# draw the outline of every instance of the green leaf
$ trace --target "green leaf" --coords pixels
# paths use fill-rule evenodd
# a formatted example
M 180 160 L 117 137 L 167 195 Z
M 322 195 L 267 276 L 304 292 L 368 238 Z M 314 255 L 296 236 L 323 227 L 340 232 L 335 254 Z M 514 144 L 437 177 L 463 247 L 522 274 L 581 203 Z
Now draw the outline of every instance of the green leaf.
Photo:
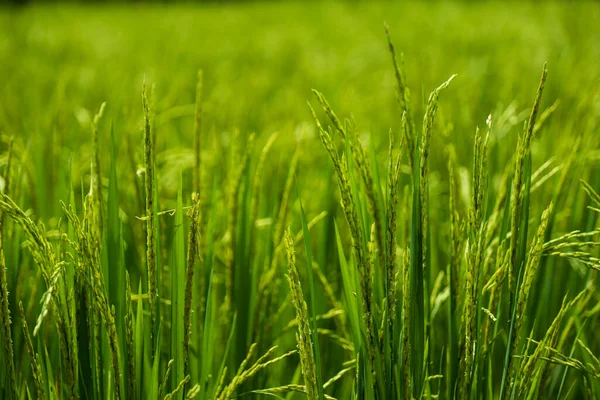
M 177 387 L 178 383 L 184 379 L 184 361 L 183 356 L 184 328 L 184 285 L 186 278 L 185 230 L 183 219 L 182 190 L 182 178 L 180 174 L 175 217 L 173 251 L 172 250 L 173 258 L 171 274 L 171 357 L 174 361 L 170 378 L 171 380 L 171 389 L 169 392 Z M 184 392 L 180 391 L 175 395 L 177 400 L 181 400 Z
M 142 373 L 142 368 L 144 361 L 144 315 L 143 302 L 141 298 L 142 290 L 142 283 L 140 279 L 138 286 L 138 296 L 136 317 L 135 324 L 135 358 L 136 380 L 137 386 L 136 384 L 135 399 L 142 399 L 143 387 L 144 383 Z
M 312 265 L 312 249 L 309 230 L 298 186 L 297 184 L 296 187 L 297 195 L 300 207 L 300 214 L 303 232 L 303 236 L 307 259 L 307 266 L 309 281 L 309 291 L 311 302 L 309 310 L 311 322 L 311 330 L 313 338 L 314 352 L 315 352 L 314 356 L 316 367 L 317 388 L 318 392 L 319 400 L 323 400 L 324 398 L 322 374 L 319 340 L 317 327 L 316 314 L 315 294 L 316 286 L 314 280 L 314 275 Z
M 419 190 L 420 186 L 420 172 L 418 168 L 413 168 L 413 180 L 412 213 L 410 236 L 410 288 L 411 294 L 410 317 L 411 372 L 413 396 L 417 397 L 421 394 L 423 386 L 424 378 L 423 370 L 425 347 L 425 341 L 424 322 L 425 324 L 423 262 L 424 258 L 422 246 L 424 239 L 421 222 L 422 208 L 421 199 Z M 420 164 L 421 157 L 418 146 L 415 146 L 414 153 L 415 166 Z M 417 137 L 417 144 L 420 140 L 420 134 Z
M 360 315 L 359 309 L 360 305 L 357 301 L 357 296 L 360 297 L 360 293 L 355 293 L 361 291 L 356 279 L 355 263 L 348 263 L 345 257 L 343 246 L 341 240 L 337 223 L 334 221 L 337 249 L 340 265 L 343 287 L 344 295 L 347 307 L 347 312 L 346 314 L 349 320 L 352 332 L 353 340 L 356 352 L 360 348 L 361 340 Z
M 119 216 L 119 197 L 117 173 L 117 157 L 115 145 L 114 125 L 111 121 L 110 171 L 109 176 L 107 207 L 107 218 L 106 231 L 104 234 L 104 240 L 103 253 L 105 248 L 107 250 L 102 260 L 106 263 L 103 269 L 106 274 L 105 278 L 107 283 L 109 303 L 115 306 L 115 320 L 121 353 L 120 358 L 120 370 L 124 372 L 123 379 L 127 379 L 127 370 L 124 365 L 129 355 L 126 352 L 125 324 L 126 308 L 126 277 L 125 268 L 123 260 L 123 241 L 121 227 L 121 222 Z M 126 384 L 121 387 L 127 388 Z

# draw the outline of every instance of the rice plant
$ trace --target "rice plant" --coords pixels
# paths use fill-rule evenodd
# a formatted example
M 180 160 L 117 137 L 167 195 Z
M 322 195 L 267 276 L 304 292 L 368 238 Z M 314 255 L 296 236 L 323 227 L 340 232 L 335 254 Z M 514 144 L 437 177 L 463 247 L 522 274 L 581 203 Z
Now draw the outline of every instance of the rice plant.
M 586 67 L 596 87 L 578 75 L 577 61 L 506 56 L 483 35 L 475 38 L 494 63 L 516 64 L 523 73 L 498 72 L 497 80 L 514 90 L 508 94 L 494 86 L 469 87 L 473 77 L 501 67 L 436 63 L 421 65 L 411 44 L 393 32 L 404 28 L 390 17 L 370 45 L 365 33 L 354 44 L 364 57 L 376 51 L 371 63 L 346 65 L 381 78 L 350 81 L 340 73 L 321 79 L 317 56 L 298 84 L 280 69 L 244 85 L 234 79 L 242 63 L 227 65 L 206 58 L 201 69 L 183 55 L 177 76 L 163 69 L 140 72 L 139 64 L 127 65 L 136 75 L 111 71 L 86 94 L 78 85 L 86 83 L 85 73 L 70 65 L 56 80 L 61 86 L 40 110 L 33 96 L 45 78 L 44 66 L 25 59 L 27 71 L 35 67 L 43 77 L 27 82 L 16 73 L 10 77 L 26 89 L 22 94 L 10 82 L 0 84 L 0 317 L 0 397 L 10 399 L 219 399 L 250 398 L 367 399 L 471 399 L 600 398 L 598 277 L 600 250 L 599 70 L 588 54 Z M 288 4 L 275 7 L 237 5 L 227 9 L 231 16 L 275 16 L 285 22 L 292 14 L 325 32 L 332 22 Z M 359 18 L 382 17 L 383 5 L 355 5 L 352 12 L 330 3 L 314 6 L 352 27 Z M 307 49 L 292 46 L 308 33 L 291 24 L 285 44 L 263 41 L 281 61 Z M 285 107 L 249 100 L 263 79 L 275 82 Z M 406 10 L 439 24 L 452 24 L 451 15 L 426 4 Z M 33 29 L 0 43 L 0 55 L 12 54 L 19 43 L 37 43 Z M 80 46 L 69 36 L 46 37 L 49 52 L 59 43 L 68 59 Z M 482 11 L 455 4 L 442 7 L 475 24 Z M 179 20 L 160 8 L 140 11 L 149 21 Z M 598 10 L 579 4 L 580 15 L 568 17 L 583 23 L 598 15 Z M 600 37 L 593 30 L 587 39 L 562 38 L 574 54 L 584 54 L 578 42 Z M 208 24 L 219 19 L 218 8 L 201 6 Z M 339 38 L 317 35 L 320 45 L 345 46 Z M 37 61 L 43 50 L 23 46 L 23 55 Z M 34 7 L 15 19 L 21 24 L 42 11 Z M 147 49 L 129 25 L 125 39 Z M 246 33 L 231 31 L 232 43 L 247 43 Z M 79 61 L 98 65 L 102 62 L 83 52 Z M 543 5 L 547 14 L 566 12 L 561 6 Z M 196 8 L 180 5 L 173 14 L 179 16 Z M 497 5 L 480 6 L 505 18 Z M 74 6 L 68 13 L 87 16 L 87 11 Z M 243 58 L 248 65 L 255 61 L 247 48 Z M 531 21 L 531 28 L 543 31 L 543 22 Z M 108 6 L 118 16 L 132 11 Z M 537 37 L 531 40 L 542 47 L 548 38 Z M 193 41 L 177 44 L 182 54 Z M 126 45 L 111 42 L 109 47 L 122 50 Z M 261 21 L 246 23 L 256 32 Z M 11 12 L 0 9 L 0 21 Z M 91 52 L 108 51 L 99 44 Z M 223 46 L 212 54 L 231 51 Z

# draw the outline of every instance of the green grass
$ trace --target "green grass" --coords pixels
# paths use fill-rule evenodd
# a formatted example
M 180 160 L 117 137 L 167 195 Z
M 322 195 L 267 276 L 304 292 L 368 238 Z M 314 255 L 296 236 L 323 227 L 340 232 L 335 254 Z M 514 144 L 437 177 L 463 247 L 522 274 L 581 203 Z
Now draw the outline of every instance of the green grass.
M 473 399 L 600 398 L 600 315 L 597 273 L 600 269 L 600 67 L 600 8 L 594 3 L 501 4 L 497 3 L 346 3 L 253 3 L 228 5 L 43 6 L 0 10 L 0 199 L 0 398 L 111 399 L 353 398 L 374 400 L 424 398 Z

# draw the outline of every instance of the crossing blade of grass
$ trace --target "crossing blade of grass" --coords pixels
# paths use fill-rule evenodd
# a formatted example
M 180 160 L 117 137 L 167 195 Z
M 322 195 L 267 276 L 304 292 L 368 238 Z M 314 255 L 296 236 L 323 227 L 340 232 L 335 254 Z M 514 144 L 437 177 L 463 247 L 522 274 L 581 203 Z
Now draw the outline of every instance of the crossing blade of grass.
M 337 249 L 340 265 L 343 287 L 347 310 L 346 315 L 350 323 L 353 339 L 355 351 L 357 355 L 361 342 L 361 334 L 360 321 L 359 317 L 361 314 L 358 309 L 360 306 L 356 299 L 361 297 L 359 293 L 358 296 L 354 296 L 355 291 L 361 290 L 356 281 L 356 273 L 354 263 L 347 261 L 345 255 L 337 223 L 334 222 Z
M 314 349 L 314 357 L 316 368 L 317 390 L 319 400 L 323 400 L 324 398 L 321 361 L 320 354 L 320 350 L 317 326 L 316 315 L 315 293 L 316 287 L 314 280 L 314 275 L 312 265 L 312 248 L 310 236 L 310 231 L 308 227 L 299 189 L 297 183 L 296 188 L 297 196 L 300 207 L 300 214 L 305 248 L 307 260 L 307 266 L 309 281 L 309 294 L 311 303 L 310 308 L 311 331 Z
M 560 384 L 558 390 L 557 398 L 567 398 L 567 396 L 563 397 L 561 397 L 561 395 L 563 391 L 567 376 L 570 369 L 565 366 L 564 365 L 564 370 L 562 374 L 562 376 L 560 380 Z M 579 339 L 580 336 L 583 332 L 583 328 L 585 325 L 585 321 L 584 321 L 577 333 L 575 337 L 572 345 L 569 352 L 569 357 L 573 357 L 574 354 L 576 349 L 576 344 Z

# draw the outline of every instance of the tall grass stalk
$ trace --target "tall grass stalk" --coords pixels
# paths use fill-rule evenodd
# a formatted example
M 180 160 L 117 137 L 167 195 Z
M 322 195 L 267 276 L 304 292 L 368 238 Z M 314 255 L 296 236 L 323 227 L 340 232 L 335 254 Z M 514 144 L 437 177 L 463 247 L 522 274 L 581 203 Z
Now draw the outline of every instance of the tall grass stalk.
M 150 310 L 150 336 L 153 350 L 155 341 L 158 297 L 158 282 L 156 254 L 155 211 L 155 207 L 154 200 L 155 196 L 154 155 L 153 135 L 151 125 L 150 111 L 146 91 L 146 85 L 144 81 L 142 89 L 143 122 L 144 148 L 144 156 L 145 208 L 147 219 L 145 224 L 146 236 L 146 261 L 148 276 L 148 291 Z
M 298 332 L 296 337 L 298 345 L 298 350 L 302 367 L 302 373 L 305 384 L 305 389 L 308 399 L 313 400 L 319 399 L 319 390 L 317 386 L 317 379 L 316 364 L 314 359 L 313 336 L 311 332 L 307 305 L 304 299 L 301 287 L 300 280 L 296 266 L 294 243 L 292 239 L 290 230 L 288 229 L 285 235 L 286 250 L 288 262 L 288 279 L 293 302 L 296 310 L 296 318 L 298 322 Z

